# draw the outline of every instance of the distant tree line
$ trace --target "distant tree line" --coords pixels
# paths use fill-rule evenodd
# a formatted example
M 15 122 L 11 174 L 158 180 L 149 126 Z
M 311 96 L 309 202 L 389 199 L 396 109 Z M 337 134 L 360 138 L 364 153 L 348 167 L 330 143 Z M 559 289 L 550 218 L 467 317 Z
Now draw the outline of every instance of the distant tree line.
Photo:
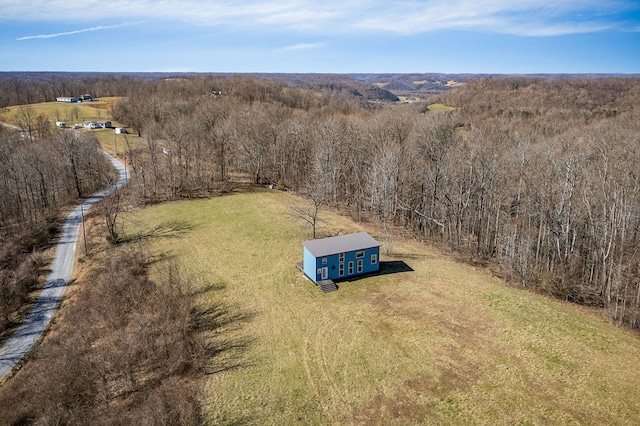
M 501 274 L 515 284 L 578 303 L 604 307 L 615 322 L 635 328 L 640 327 L 639 221 L 640 157 L 638 103 L 640 99 L 640 80 L 632 78 L 570 79 L 491 78 L 475 80 L 430 100 L 456 107 L 455 112 L 429 113 L 424 105 L 365 108 L 342 97 L 242 77 L 220 78 L 201 76 L 191 79 L 132 84 L 126 97 L 114 108 L 114 119 L 133 127 L 143 138 L 141 144 L 127 146 L 127 159 L 133 179 L 132 188 L 139 200 L 156 201 L 201 195 L 227 189 L 231 179 L 241 174 L 256 183 L 302 192 L 326 205 L 335 207 L 359 220 L 376 220 L 405 229 L 419 239 L 427 239 L 447 246 L 474 262 L 497 265 Z
M 123 74 L 118 75 L 99 73 L 53 73 L 44 72 L 40 73 L 0 73 L 0 108 L 18 105 L 26 105 L 43 102 L 54 102 L 58 96 L 80 96 L 87 93 L 95 97 L 119 96 L 126 92 L 126 88 L 137 80 L 142 80 L 144 76 Z

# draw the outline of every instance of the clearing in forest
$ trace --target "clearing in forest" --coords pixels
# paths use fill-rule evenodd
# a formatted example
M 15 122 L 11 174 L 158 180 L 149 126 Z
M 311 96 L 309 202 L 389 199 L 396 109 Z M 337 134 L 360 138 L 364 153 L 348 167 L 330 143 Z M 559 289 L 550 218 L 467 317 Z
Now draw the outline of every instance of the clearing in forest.
M 435 103 L 427 106 L 427 109 L 432 112 L 452 111 L 456 109 L 455 107 L 448 106 L 441 103 Z
M 48 102 L 19 106 L 13 106 L 0 109 L 0 121 L 7 122 L 11 124 L 18 125 L 24 121 L 21 111 L 25 109 L 29 109 L 35 122 L 36 116 L 41 115 L 50 120 L 52 126 L 58 121 L 64 121 L 69 128 L 76 124 L 81 124 L 85 121 L 90 121 L 111 120 L 111 110 L 120 98 L 112 97 L 99 99 L 93 102 L 70 103 L 64 102 Z
M 633 333 L 613 327 L 597 313 L 506 286 L 483 271 L 456 262 L 449 257 L 414 241 L 394 239 L 392 256 L 383 254 L 390 243 L 374 228 L 325 211 L 322 236 L 365 230 L 381 242 L 381 262 L 403 262 L 413 270 L 381 275 L 341 283 L 339 291 L 325 294 L 307 280 L 295 266 L 302 258 L 301 242 L 310 238 L 310 230 L 287 215 L 287 205 L 303 202 L 291 194 L 272 191 L 257 191 L 202 200 L 177 202 L 150 207 L 125 216 L 125 231 L 132 234 L 170 220 L 188 222 L 190 230 L 181 238 L 152 240 L 151 250 L 157 255 L 176 256 L 200 291 L 199 304 L 219 310 L 222 327 L 210 336 L 217 351 L 212 360 L 212 374 L 202 378 L 205 415 L 211 424 L 426 424 L 460 423 L 483 424 L 565 424 L 569 423 L 632 424 L 640 418 L 639 387 L 640 338 Z

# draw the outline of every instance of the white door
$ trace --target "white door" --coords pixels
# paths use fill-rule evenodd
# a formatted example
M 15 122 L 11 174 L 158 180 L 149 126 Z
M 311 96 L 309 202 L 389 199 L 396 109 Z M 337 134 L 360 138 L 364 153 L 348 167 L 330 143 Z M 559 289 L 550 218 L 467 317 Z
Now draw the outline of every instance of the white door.
M 321 271 L 321 278 L 322 280 L 326 280 L 328 277 L 328 267 L 323 267 Z

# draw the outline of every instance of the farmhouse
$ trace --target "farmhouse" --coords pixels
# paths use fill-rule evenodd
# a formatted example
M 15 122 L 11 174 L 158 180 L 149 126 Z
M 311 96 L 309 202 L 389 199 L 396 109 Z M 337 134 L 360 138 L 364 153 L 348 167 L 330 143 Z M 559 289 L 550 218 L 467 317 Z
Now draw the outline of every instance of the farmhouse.
M 380 244 L 366 232 L 357 233 L 302 242 L 304 255 L 303 270 L 306 276 L 316 284 L 325 280 L 338 280 L 362 274 L 379 271 L 379 250 Z
M 66 102 L 75 103 L 79 102 L 79 98 L 75 97 L 58 97 L 55 99 L 59 102 Z
M 112 122 L 110 121 L 85 121 L 82 125 L 86 128 L 92 129 L 105 128 L 112 128 Z

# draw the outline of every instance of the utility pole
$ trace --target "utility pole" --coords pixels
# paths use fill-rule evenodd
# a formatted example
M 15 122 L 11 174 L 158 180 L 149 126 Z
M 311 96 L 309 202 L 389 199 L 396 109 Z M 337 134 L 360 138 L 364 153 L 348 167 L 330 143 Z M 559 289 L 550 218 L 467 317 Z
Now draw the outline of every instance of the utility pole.
M 83 238 L 84 244 L 85 256 L 89 255 L 88 254 L 87 242 L 86 237 L 85 221 L 84 216 L 83 208 L 83 204 L 80 205 L 81 209 L 82 224 L 83 232 Z

